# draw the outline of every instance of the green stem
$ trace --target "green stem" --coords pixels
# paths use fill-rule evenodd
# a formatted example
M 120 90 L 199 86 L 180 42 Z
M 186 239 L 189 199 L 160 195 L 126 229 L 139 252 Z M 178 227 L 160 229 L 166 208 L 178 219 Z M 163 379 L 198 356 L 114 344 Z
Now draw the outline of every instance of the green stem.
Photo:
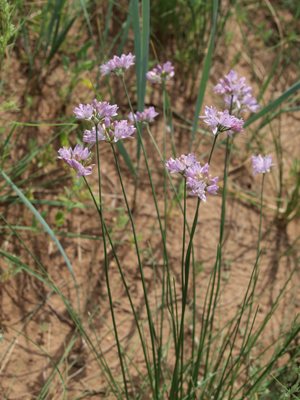
M 100 216 L 102 231 L 104 251 L 105 271 L 107 288 L 108 292 L 110 307 L 113 324 L 117 345 L 118 351 L 122 372 L 125 390 L 127 400 L 129 400 L 126 377 L 124 368 L 122 354 L 120 344 L 118 336 L 114 313 L 111 293 L 109 281 L 108 266 L 108 262 L 106 245 L 105 230 L 105 225 L 103 215 L 102 205 L 101 186 L 101 182 L 100 161 L 98 143 L 98 127 L 99 126 L 95 125 L 96 131 L 96 135 L 97 157 L 98 172 L 99 194 L 99 206 Z
M 153 385 L 153 381 L 151 367 L 148 358 L 147 352 L 143 338 L 141 330 L 137 316 L 131 297 L 124 275 L 119 262 L 118 256 L 117 256 L 115 248 L 111 238 L 104 220 L 104 228 L 114 255 L 125 289 L 127 294 L 135 320 L 138 331 L 140 338 L 147 367 L 148 374 L 153 394 L 154 392 Z M 85 177 L 83 177 L 87 187 L 90 193 L 95 205 L 99 215 L 100 217 L 100 210 L 97 204 L 96 200 L 90 187 Z
M 180 358 L 181 342 L 183 341 L 184 325 L 184 320 L 186 304 L 188 287 L 189 276 L 190 260 L 193 239 L 197 225 L 200 202 L 200 197 L 198 200 L 194 219 L 191 234 L 189 243 L 186 254 L 184 270 L 185 282 L 183 295 L 183 300 L 182 302 L 183 306 L 180 327 L 180 331 L 178 340 L 176 348 L 176 358 L 171 389 L 170 394 L 170 399 L 175 399 L 178 395 L 178 369 Z
M 152 178 L 147 156 L 145 148 L 143 142 L 140 130 L 140 126 L 136 122 L 132 106 L 125 83 L 124 79 L 121 78 L 131 112 L 132 112 L 135 124 L 137 128 L 138 138 L 140 142 L 144 156 L 151 187 L 154 201 L 158 220 L 160 228 L 163 243 L 164 253 L 164 259 L 166 260 L 167 274 L 167 286 L 169 291 L 170 297 L 170 301 L 169 310 L 171 315 L 174 332 L 174 339 L 176 344 L 176 336 L 175 332 L 176 332 L 174 312 L 174 308 L 171 282 L 169 265 L 168 256 L 165 237 L 164 230 L 162 224 L 159 210 L 157 202 L 156 195 Z M 160 370 L 160 366 L 157 372 L 155 370 L 156 378 L 156 384 L 157 398 L 159 398 L 159 386 L 160 382 L 158 374 Z M 162 299 L 162 308 L 164 304 L 164 296 Z M 160 364 L 161 359 L 157 360 Z M 168 294 L 167 296 L 167 303 L 168 301 Z M 156 370 L 156 364 L 154 369 Z
M 257 253 L 257 261 L 256 261 L 257 263 L 259 258 L 260 252 L 260 248 L 261 234 L 262 220 L 263 202 L 263 196 L 264 182 L 265 174 L 263 174 L 262 181 L 261 198 L 261 206 L 260 215 L 259 232 L 258 238 Z
M 184 265 L 185 251 L 185 234 L 186 208 L 186 180 L 184 180 L 184 205 L 183 226 L 183 230 L 182 251 L 182 262 L 181 271 L 182 289 L 182 293 L 184 293 L 185 282 L 184 269 L 185 263 Z M 183 361 L 184 347 L 184 340 L 182 340 L 181 345 L 181 371 L 183 370 L 183 366 L 184 360 Z M 181 392 L 180 397 L 182 400 L 183 396 L 183 383 L 182 381 L 183 375 L 181 372 Z M 183 295 L 182 298 L 182 309 L 184 309 L 183 299 Z M 194 345 L 194 341 L 193 339 L 192 348 L 193 350 Z M 193 355 L 193 351 L 192 349 L 192 353 Z
M 151 338 L 153 359 L 155 375 L 156 380 L 155 385 L 156 395 L 158 400 L 158 391 L 159 383 L 157 373 L 156 357 L 155 348 L 155 332 L 149 303 L 148 298 L 146 284 L 144 276 L 143 266 L 140 257 L 140 252 L 134 223 L 131 211 L 128 203 L 127 196 L 125 190 L 117 157 L 113 144 L 111 143 L 112 148 L 115 160 L 120 181 L 124 198 L 128 212 L 132 227 L 134 237 L 134 241 L 136 249 L 141 277 L 146 307 L 149 326 Z

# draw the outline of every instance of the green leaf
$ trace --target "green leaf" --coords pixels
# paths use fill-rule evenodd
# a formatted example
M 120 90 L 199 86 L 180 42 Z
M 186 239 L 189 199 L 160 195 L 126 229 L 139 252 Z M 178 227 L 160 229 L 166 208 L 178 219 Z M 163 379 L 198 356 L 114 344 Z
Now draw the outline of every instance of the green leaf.
M 46 230 L 49 235 L 53 240 L 58 248 L 66 263 L 73 279 L 76 290 L 78 303 L 78 310 L 80 314 L 80 302 L 78 288 L 77 284 L 71 264 L 65 252 L 60 243 L 47 223 L 41 216 L 35 208 L 17 187 L 4 172 L 0 167 L 0 173 L 4 179 L 11 187 L 34 215 L 41 224 Z
M 62 63 L 64 67 L 65 72 L 67 72 L 70 68 L 70 61 L 69 57 L 68 57 L 65 55 L 63 55 L 62 58 Z
M 134 173 L 137 177 L 137 172 L 133 164 L 131 159 L 126 150 L 122 141 L 118 141 L 116 144 L 116 148 L 117 147 L 119 152 L 122 156 L 126 164 L 132 173 Z
M 285 100 L 298 90 L 300 89 L 300 80 L 287 90 L 280 96 L 274 101 L 265 107 L 257 113 L 250 118 L 244 125 L 244 129 L 245 128 L 249 126 L 254 122 L 260 118 L 266 116 L 266 114 L 274 110 L 280 106 Z
M 202 74 L 201 80 L 198 92 L 196 103 L 194 118 L 192 136 L 190 146 L 190 152 L 192 147 L 195 135 L 197 128 L 199 118 L 199 114 L 201 109 L 204 98 L 205 92 L 210 70 L 211 61 L 213 50 L 214 40 L 217 20 L 218 0 L 213 0 L 213 27 L 209 44 L 207 53 L 205 59 Z

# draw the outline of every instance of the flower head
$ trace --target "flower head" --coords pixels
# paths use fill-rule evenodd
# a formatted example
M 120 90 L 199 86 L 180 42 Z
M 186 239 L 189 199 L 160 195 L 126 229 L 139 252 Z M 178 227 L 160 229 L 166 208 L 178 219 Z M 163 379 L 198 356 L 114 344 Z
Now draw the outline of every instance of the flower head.
M 101 122 L 106 120 L 110 121 L 112 117 L 117 115 L 117 111 L 118 107 L 117 105 L 110 105 L 109 102 L 99 102 L 95 98 L 90 106 L 90 104 L 85 105 L 79 104 L 79 108 L 77 108 L 73 111 L 78 119 L 83 119 L 90 120 L 95 123 Z
M 270 167 L 275 165 L 277 164 L 272 164 L 272 156 L 270 155 L 263 158 L 260 153 L 257 157 L 253 156 L 251 156 L 252 164 L 252 168 L 254 169 L 253 176 L 257 174 L 258 173 L 263 173 L 270 172 Z
M 111 123 L 107 124 L 105 123 L 101 125 L 99 124 L 97 125 L 98 141 L 105 141 L 110 143 L 115 142 L 121 139 L 130 138 L 134 138 L 130 135 L 132 135 L 136 128 L 132 126 L 128 126 L 128 120 L 122 120 L 120 121 L 115 121 Z M 97 142 L 96 137 L 96 127 L 93 127 L 91 131 L 87 130 L 84 132 L 83 141 L 90 144 L 90 148 Z
M 133 56 L 130 52 L 128 55 L 122 54 L 121 57 L 115 56 L 109 61 L 107 63 L 100 66 L 100 70 L 102 73 L 102 75 L 116 75 L 120 77 L 124 76 L 126 70 L 132 65 L 134 65 L 134 60 L 135 56 Z
M 257 100 L 251 96 L 252 89 L 251 86 L 245 84 L 246 77 L 239 78 L 236 71 L 231 70 L 229 74 L 225 75 L 225 79 L 220 79 L 220 83 L 214 87 L 215 93 L 225 94 L 225 102 L 228 107 L 235 105 L 237 109 L 241 109 L 242 112 L 247 110 L 243 107 L 247 107 L 251 112 L 255 112 L 259 109 L 259 105 L 257 104 Z
M 152 83 L 157 83 L 161 84 L 161 83 L 169 80 L 175 75 L 174 68 L 171 63 L 171 62 L 167 61 L 169 62 L 164 63 L 162 68 L 159 64 L 158 66 L 151 71 L 148 71 L 146 75 L 147 79 Z
M 206 194 L 205 190 L 212 194 L 217 194 L 218 187 L 216 184 L 219 178 L 218 177 L 212 178 L 211 174 L 209 174 L 209 165 L 208 163 L 201 167 L 200 163 L 196 161 L 196 158 L 192 152 L 186 156 L 182 155 L 177 159 L 171 159 L 165 164 L 168 170 L 172 173 L 180 173 L 186 180 L 186 186 L 192 190 L 188 193 L 193 196 L 198 196 L 202 200 L 206 202 Z
M 144 110 L 142 113 L 138 112 L 137 111 L 134 115 L 136 122 L 146 125 L 147 125 L 151 122 L 153 122 L 155 117 L 160 114 L 156 113 L 154 107 L 149 107 L 149 108 Z M 129 113 L 128 118 L 132 123 L 134 123 L 133 112 Z
M 77 106 L 73 112 L 75 113 L 77 119 L 82 119 L 91 120 L 91 119 L 93 115 L 93 106 L 89 104 L 85 105 L 81 104 L 80 103 L 78 109 Z
M 219 132 L 227 131 L 229 136 L 233 136 L 232 135 L 231 131 L 237 132 L 241 132 L 243 129 L 243 123 L 244 123 L 243 119 L 239 119 L 234 116 L 230 115 L 228 109 L 223 112 L 217 112 L 216 108 L 210 107 L 205 106 L 205 116 L 201 116 L 198 118 L 204 118 L 204 121 L 207 125 L 212 127 L 212 131 L 215 136 Z
M 83 176 L 90 175 L 94 164 L 91 164 L 91 160 L 89 157 L 91 153 L 89 150 L 82 145 L 77 144 L 72 151 L 72 148 L 67 149 L 64 147 L 58 150 L 58 152 L 60 155 L 58 158 L 63 160 L 69 167 L 74 168 L 77 172 L 77 178 Z

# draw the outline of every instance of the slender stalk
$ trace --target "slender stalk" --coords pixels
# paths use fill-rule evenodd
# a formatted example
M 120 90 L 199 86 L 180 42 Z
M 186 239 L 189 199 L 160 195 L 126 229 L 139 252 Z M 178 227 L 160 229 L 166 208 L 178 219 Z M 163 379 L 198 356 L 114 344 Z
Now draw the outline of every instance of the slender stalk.
M 260 252 L 260 248 L 261 234 L 262 220 L 263 202 L 263 196 L 264 182 L 265 174 L 263 174 L 262 179 L 261 199 L 261 206 L 260 215 L 259 232 L 258 237 L 257 254 L 257 261 L 256 261 L 257 263 L 259 258 Z
M 165 278 L 166 266 L 166 252 L 164 252 L 163 269 L 162 292 L 161 320 L 160 325 L 160 343 L 158 351 L 158 370 L 159 368 L 158 376 L 160 376 L 161 368 L 161 356 L 163 337 L 163 330 L 164 312 L 165 292 L 166 276 Z M 165 89 L 164 84 L 162 85 L 163 91 L 163 123 L 164 129 L 163 127 L 164 135 L 163 155 L 163 159 L 164 165 L 166 162 L 166 145 L 167 147 L 166 138 L 166 93 Z M 167 183 L 166 168 L 164 168 L 164 227 L 164 239 L 166 243 L 167 237 Z M 169 287 L 170 292 L 172 289 L 170 280 L 170 276 L 168 274 Z
M 174 335 L 174 340 L 176 345 L 176 323 L 174 315 L 175 315 L 174 310 L 174 306 L 171 281 L 170 276 L 170 272 L 169 265 L 168 256 L 165 237 L 158 206 L 153 182 L 150 169 L 146 152 L 143 142 L 140 130 L 139 124 L 136 123 L 132 106 L 124 80 L 125 79 L 121 78 L 126 95 L 130 108 L 130 109 L 133 114 L 135 124 L 137 128 L 138 135 L 138 139 L 140 142 L 144 156 L 147 170 L 152 191 L 154 201 L 158 220 L 162 238 L 164 251 L 164 257 L 166 261 L 167 273 L 167 293 L 166 297 L 169 310 L 172 320 Z M 157 390 L 157 394 L 159 391 L 159 381 L 156 386 Z M 168 294 L 169 292 L 170 300 L 168 304 Z
M 162 83 L 163 97 L 164 105 L 168 118 L 169 125 L 170 129 L 171 137 L 171 142 L 172 150 L 174 158 L 176 158 L 176 150 L 174 138 L 174 132 L 172 119 L 172 115 L 170 107 L 170 103 L 167 91 L 166 92 L 165 84 L 163 81 Z M 166 126 L 164 122 L 164 127 Z
M 152 373 L 150 364 L 148 358 L 147 352 L 143 338 L 141 330 L 137 316 L 131 297 L 124 275 L 119 262 L 118 256 L 117 256 L 115 248 L 111 238 L 104 220 L 104 228 L 114 255 L 125 289 L 127 294 L 135 320 L 142 346 L 146 364 L 152 392 L 154 395 L 153 380 Z M 98 212 L 98 213 L 100 217 L 100 210 L 97 204 L 96 200 L 90 187 L 85 177 L 83 177 L 87 187 L 90 193 Z
M 97 124 L 95 125 L 96 131 L 96 137 L 97 157 L 98 173 L 99 195 L 99 206 L 100 216 L 102 231 L 104 251 L 105 273 L 106 277 L 106 281 L 109 299 L 111 313 L 113 324 L 116 340 L 118 351 L 122 372 L 125 390 L 127 400 L 129 400 L 129 398 L 126 379 L 121 350 L 120 344 L 118 336 L 114 313 L 111 293 L 109 281 L 108 266 L 108 262 L 106 246 L 105 229 L 105 225 L 103 215 L 102 205 L 101 186 L 101 182 L 100 161 L 98 143 L 98 128 Z
M 219 296 L 220 282 L 221 276 L 222 256 L 223 240 L 225 224 L 226 206 L 226 195 L 227 181 L 230 161 L 231 159 L 231 154 L 233 146 L 233 142 L 234 138 L 232 138 L 232 142 L 230 148 L 230 153 L 228 158 L 229 144 L 229 136 L 227 136 L 224 169 L 223 189 L 222 196 L 222 203 L 221 220 L 220 229 L 219 246 L 219 250 L 217 256 L 218 261 L 214 266 L 219 270 L 214 272 L 217 274 L 216 287 L 217 285 L 216 292 L 214 298 L 211 317 L 210 321 L 209 338 L 210 343 L 213 328 L 214 320 L 214 315 L 218 300 Z M 205 371 L 204 376 L 204 380 L 206 379 L 207 369 L 207 364 L 209 359 L 210 347 L 209 345 L 207 349 Z M 231 104 L 229 113 L 230 115 L 232 111 L 233 99 L 233 95 L 231 98 Z M 216 141 L 217 135 L 216 136 L 213 145 L 214 147 Z M 214 289 L 215 281 L 212 287 L 212 292 Z
M 198 373 L 201 357 L 203 347 L 209 322 L 209 317 L 211 308 L 213 292 L 214 284 L 215 284 L 217 260 L 216 261 L 214 272 L 212 286 L 211 295 L 209 303 L 208 315 L 207 316 L 206 321 L 204 321 L 204 315 L 206 306 L 207 296 L 205 299 L 202 322 L 201 333 L 199 343 L 198 353 L 196 362 L 194 365 L 193 356 L 194 352 L 192 352 L 192 363 L 191 369 L 192 373 L 192 377 L 189 382 L 188 393 L 189 397 L 192 393 L 194 399 L 197 393 L 191 391 L 194 386 L 195 387 L 197 379 Z M 208 164 L 210 164 L 212 156 L 215 146 L 218 135 L 218 132 L 215 136 L 209 157 Z M 194 350 L 194 335 L 195 327 L 194 325 L 193 338 L 193 342 L 192 351 Z M 210 281 L 209 286 L 210 288 Z M 195 275 L 194 278 L 195 281 Z M 207 293 L 208 294 L 208 288 Z M 219 255 L 219 250 L 218 253 Z
M 178 340 L 176 348 L 176 358 L 171 389 L 170 394 L 170 399 L 174 399 L 178 397 L 178 369 L 180 358 L 181 342 L 183 341 L 184 321 L 185 312 L 187 296 L 189 275 L 190 261 L 192 246 L 193 239 L 197 225 L 198 219 L 198 215 L 200 203 L 200 197 L 198 200 L 194 219 L 188 248 L 186 253 L 185 264 L 185 272 L 184 270 L 185 282 L 183 295 L 183 306 L 180 327 L 180 331 Z
M 140 257 L 140 252 L 134 223 L 131 211 L 128 202 L 127 197 L 124 186 L 118 161 L 116 153 L 113 144 L 111 144 L 115 160 L 120 181 L 124 198 L 128 212 L 132 227 L 134 237 L 134 241 L 136 250 L 141 277 L 143 288 L 146 307 L 149 326 L 151 338 L 152 348 L 152 352 L 154 367 L 156 381 L 155 384 L 156 395 L 158 399 L 159 378 L 157 375 L 157 369 L 155 347 L 156 349 L 155 342 L 155 332 L 151 312 L 149 303 L 148 298 L 146 284 L 144 276 L 143 266 Z
M 183 229 L 182 250 L 182 260 L 181 271 L 182 289 L 182 293 L 184 293 L 185 282 L 184 269 L 185 265 L 184 261 L 185 257 L 185 230 L 186 212 L 186 181 L 184 181 L 184 204 L 183 225 Z M 184 347 L 184 340 L 182 340 L 181 345 L 181 371 L 183 370 L 183 366 L 184 360 L 183 361 Z M 183 396 L 183 383 L 182 381 L 183 375 L 181 372 L 181 393 L 180 397 L 182 400 Z M 184 306 L 183 302 L 184 298 L 182 295 L 182 311 L 184 307 Z

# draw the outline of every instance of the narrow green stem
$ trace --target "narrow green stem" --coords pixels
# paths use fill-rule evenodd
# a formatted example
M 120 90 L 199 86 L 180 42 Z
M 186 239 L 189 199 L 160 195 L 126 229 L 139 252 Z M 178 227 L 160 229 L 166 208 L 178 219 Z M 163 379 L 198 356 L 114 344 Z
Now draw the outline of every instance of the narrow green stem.
M 161 356 L 163 337 L 163 329 L 164 313 L 165 291 L 165 284 L 166 276 L 165 278 L 166 266 L 166 252 L 164 252 L 163 269 L 162 292 L 161 320 L 160 333 L 160 344 L 159 349 L 158 360 L 159 376 L 160 374 L 161 364 L 160 359 L 161 361 Z M 163 130 L 164 134 L 163 155 L 164 165 L 166 161 L 166 149 L 167 145 L 166 136 L 166 93 L 165 89 L 164 84 L 162 85 L 163 91 L 163 126 L 164 126 Z M 167 240 L 167 216 L 168 218 L 167 209 L 167 183 L 166 168 L 164 168 L 164 237 L 165 243 Z M 173 290 L 171 288 L 170 275 L 168 278 L 169 290 Z
M 126 377 L 125 372 L 120 344 L 118 336 L 114 313 L 111 293 L 109 281 L 108 266 L 108 262 L 106 245 L 105 230 L 105 224 L 103 216 L 102 204 L 101 185 L 100 159 L 99 155 L 98 140 L 98 126 L 96 124 L 96 135 L 97 157 L 98 172 L 99 194 L 99 206 L 100 216 L 102 231 L 104 251 L 105 271 L 107 288 L 108 292 L 110 307 L 113 324 L 117 345 L 118 351 L 122 372 L 125 390 L 127 400 L 129 400 Z
M 162 81 L 163 98 L 164 104 L 164 108 L 166 112 L 168 119 L 168 124 L 170 128 L 172 150 L 174 158 L 176 158 L 176 150 L 174 138 L 174 131 L 173 127 L 172 116 L 168 94 L 165 87 L 165 83 L 163 82 Z M 166 126 L 164 120 L 164 127 Z
M 218 132 L 217 132 L 214 138 L 214 140 L 210 154 L 208 162 L 209 165 L 212 157 L 212 156 L 215 146 L 218 135 Z
M 114 255 L 125 289 L 127 294 L 135 320 L 142 346 L 146 364 L 151 387 L 154 394 L 153 385 L 153 380 L 151 368 L 148 358 L 146 347 L 143 338 L 141 330 L 137 316 L 131 297 L 129 289 L 126 282 L 125 277 L 121 268 L 119 260 L 113 243 L 109 233 L 106 225 L 104 220 L 104 228 Z M 97 204 L 96 200 L 90 187 L 85 177 L 83 177 L 87 187 L 93 200 L 97 210 L 100 217 L 101 218 L 100 210 Z
M 260 253 L 260 248 L 261 234 L 262 220 L 263 202 L 263 196 L 264 182 L 265 174 L 263 174 L 262 181 L 261 198 L 261 206 L 260 215 L 259 232 L 258 237 L 257 254 L 257 261 L 255 262 L 258 262 L 258 260 Z
M 176 344 L 176 328 L 174 308 L 173 300 L 172 287 L 170 276 L 169 262 L 164 231 L 162 224 L 159 210 L 157 202 L 156 195 L 152 178 L 147 156 L 145 148 L 143 142 L 139 126 L 136 122 L 132 106 L 125 83 L 124 79 L 121 78 L 126 95 L 130 108 L 130 109 L 133 114 L 135 124 L 137 128 L 138 138 L 140 142 L 144 156 L 151 187 L 157 215 L 160 228 L 164 251 L 164 257 L 166 261 L 167 273 L 167 285 L 170 298 L 169 307 L 169 311 L 171 315 L 174 332 L 174 339 Z M 160 367 L 159 370 L 155 371 L 156 377 L 156 388 L 157 398 L 159 398 L 159 388 L 160 380 L 158 374 Z M 157 360 L 160 364 L 161 359 Z M 167 303 L 168 301 L 168 294 L 167 297 Z
M 141 277 L 143 288 L 144 296 L 146 307 L 149 326 L 151 338 L 152 348 L 152 353 L 156 380 L 155 385 L 156 395 L 158 399 L 158 388 L 159 384 L 158 380 L 159 378 L 157 375 L 156 355 L 155 350 L 156 346 L 155 345 L 155 332 L 151 312 L 149 303 L 148 298 L 146 284 L 144 276 L 143 266 L 140 257 L 140 252 L 134 223 L 131 211 L 128 202 L 127 197 L 124 186 L 118 161 L 116 153 L 113 144 L 111 143 L 112 148 L 115 160 L 120 181 L 124 198 L 128 212 L 132 227 L 134 238 L 134 242 L 135 244 L 138 261 Z
M 189 277 L 190 259 L 192 247 L 193 240 L 195 232 L 197 226 L 199 209 L 200 203 L 201 201 L 199 197 L 198 200 L 195 215 L 191 232 L 189 244 L 187 249 L 185 261 L 184 272 L 185 280 L 183 296 L 183 300 L 182 302 L 183 306 L 180 327 L 180 331 L 178 340 L 176 348 L 176 358 L 171 389 L 170 392 L 170 399 L 176 399 L 178 395 L 178 369 L 180 360 L 181 348 L 181 342 L 183 341 L 184 325 L 184 320 L 186 305 L 188 286 Z
M 185 266 L 184 260 L 185 258 L 185 234 L 186 228 L 185 230 L 186 212 L 186 180 L 184 180 L 184 204 L 183 225 L 183 229 L 182 250 L 182 261 L 181 270 L 182 290 L 182 294 L 184 293 L 185 283 L 185 278 L 184 274 Z M 182 340 L 181 345 L 181 371 L 183 370 L 183 366 L 184 360 L 183 361 L 184 347 L 184 340 Z M 181 392 L 180 397 L 182 400 L 183 396 L 183 381 L 182 383 L 183 378 L 183 374 L 181 372 L 181 384 L 180 382 L 181 388 Z M 184 309 L 184 305 L 183 302 L 184 298 L 182 295 L 182 309 Z M 194 343 L 194 342 L 193 342 L 192 347 L 193 349 Z

